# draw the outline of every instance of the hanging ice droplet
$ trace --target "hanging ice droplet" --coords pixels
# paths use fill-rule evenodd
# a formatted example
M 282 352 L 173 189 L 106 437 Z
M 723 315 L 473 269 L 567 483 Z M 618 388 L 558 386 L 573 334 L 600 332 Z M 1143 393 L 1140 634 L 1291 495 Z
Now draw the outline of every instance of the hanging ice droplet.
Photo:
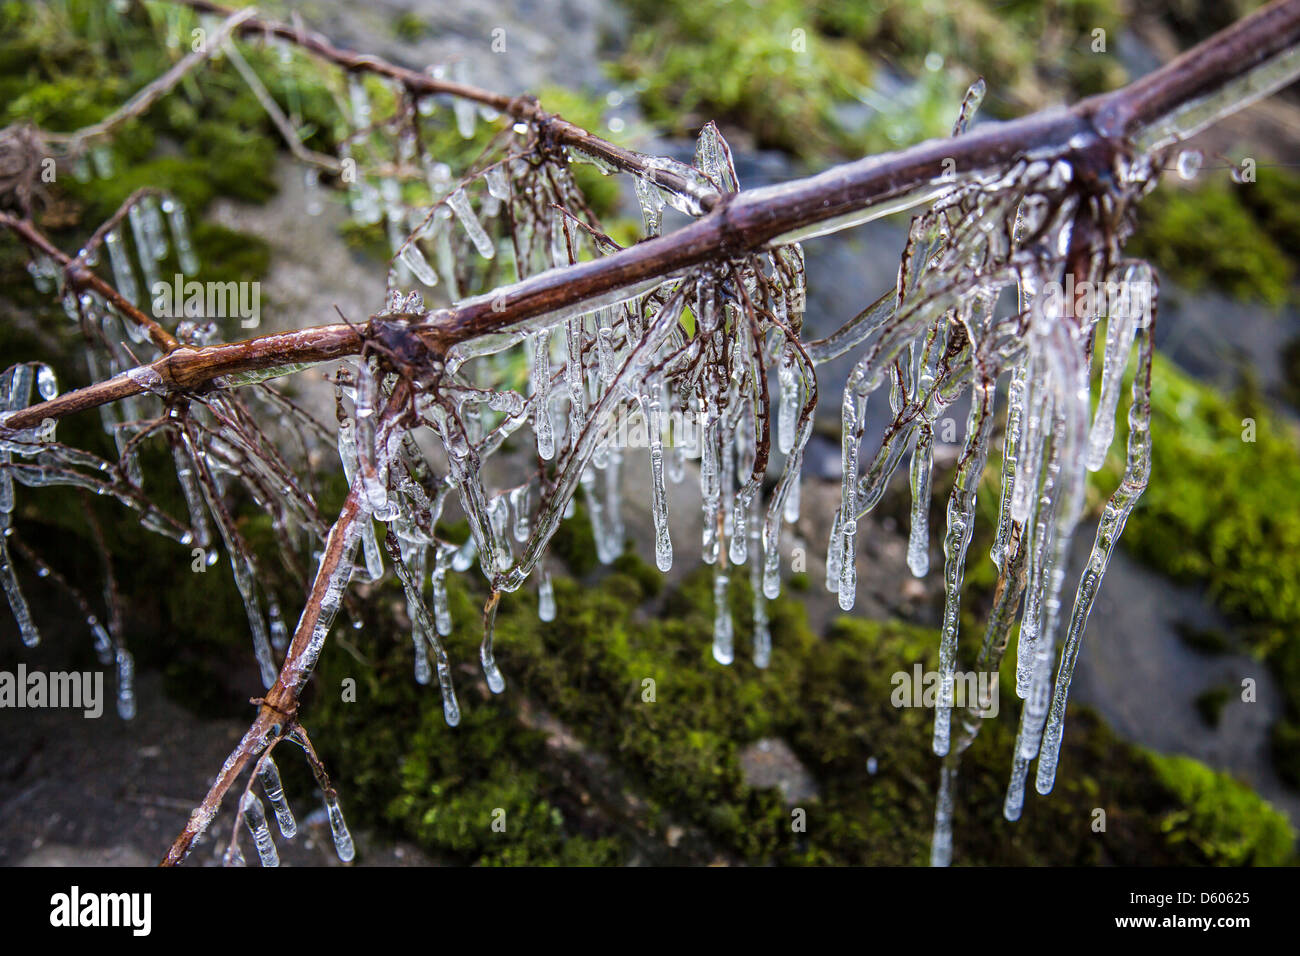
M 477 108 L 474 102 L 463 97 L 454 97 L 453 106 L 458 131 L 464 139 L 472 139 L 476 132 Z M 455 82 L 464 84 L 468 82 L 465 61 L 459 60 L 452 67 L 452 77 Z
M 733 622 L 728 599 L 728 577 L 725 572 L 717 571 L 714 577 L 714 592 L 715 614 L 713 637 L 713 657 L 719 664 L 730 665 L 734 659 L 733 638 Z
M 243 796 L 240 806 L 240 812 L 254 842 L 262 867 L 279 867 L 278 854 L 269 827 L 261 800 L 249 790 Z
M 402 247 L 398 258 L 420 282 L 429 287 L 438 286 L 439 279 L 437 274 L 413 239 Z
M 503 202 L 510 198 L 510 185 L 508 176 L 504 166 L 497 164 L 485 170 L 484 176 L 490 195 Z
M 36 382 L 38 391 L 42 398 L 47 401 L 56 397 L 58 393 L 58 385 L 54 371 L 50 366 L 43 363 L 37 366 Z
M 117 698 L 117 708 L 120 717 L 125 720 L 131 720 L 136 715 L 136 702 L 134 690 L 134 663 L 132 655 L 124 648 L 118 648 L 116 652 L 116 660 L 118 675 Z
M 355 854 L 354 844 L 342 812 L 337 794 L 333 789 L 324 793 L 324 801 L 335 849 L 340 860 L 345 863 L 351 862 L 354 858 Z
M 493 259 L 495 255 L 495 246 L 484 230 L 474 211 L 464 190 L 457 188 L 447 198 L 447 203 L 457 217 L 481 256 L 486 259 Z
M 1181 179 L 1189 181 L 1196 177 L 1203 163 L 1203 154 L 1198 150 L 1184 150 L 1179 153 L 1176 163 L 1177 172 Z
M 193 275 L 198 272 L 199 264 L 197 256 L 193 248 L 184 207 L 169 196 L 162 198 L 161 209 L 167 218 L 181 271 L 184 275 Z
M 549 572 L 543 571 L 541 577 L 538 590 L 538 611 L 539 621 L 548 622 L 554 621 L 556 614 L 556 607 L 552 580 Z
M 271 804 L 282 836 L 287 839 L 293 838 L 297 831 L 295 818 L 286 800 L 278 768 L 272 758 L 268 755 L 261 761 L 258 771 L 258 779 L 268 800 Z

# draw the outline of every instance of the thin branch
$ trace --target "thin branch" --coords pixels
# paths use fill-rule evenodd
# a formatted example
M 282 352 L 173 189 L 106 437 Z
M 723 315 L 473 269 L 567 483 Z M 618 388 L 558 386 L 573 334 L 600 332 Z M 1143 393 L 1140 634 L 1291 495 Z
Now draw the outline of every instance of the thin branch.
M 97 123 L 69 133 L 43 132 L 44 140 L 53 143 L 78 145 L 84 141 L 106 135 L 127 120 L 141 115 L 155 102 L 170 91 L 193 70 L 216 53 L 235 29 L 252 19 L 255 9 L 247 8 L 236 12 L 224 11 L 222 15 L 226 18 L 216 32 L 199 47 L 178 61 L 165 73 L 144 87 L 116 111 Z
M 1031 151 L 1052 152 L 1073 162 L 1081 180 L 1108 174 L 1115 156 L 1127 150 L 1126 138 L 1184 101 L 1229 84 L 1300 41 L 1300 0 L 1284 0 L 1253 14 L 1128 87 L 1080 102 L 1075 107 L 979 127 L 960 137 L 931 140 L 908 149 L 848 163 L 798 181 L 728 195 L 711 213 L 675 232 L 597 259 L 543 273 L 434 313 L 409 327 L 434 354 L 443 354 L 452 345 L 657 278 L 665 279 L 717 259 L 737 258 L 817 226 L 830 231 L 865 208 L 892 202 L 887 212 L 924 201 L 957 176 L 1002 166 Z M 332 360 L 361 351 L 362 337 L 346 326 L 332 325 L 196 349 L 179 348 L 146 368 L 70 393 L 11 415 L 9 427 L 22 428 L 145 391 L 147 380 L 167 389 L 199 389 L 222 375 Z M 242 32 L 264 31 L 283 36 L 350 69 L 366 69 L 396 79 L 421 92 L 461 95 L 505 109 L 516 102 L 334 48 L 326 40 L 283 25 L 248 19 L 236 28 Z M 0 222 L 43 251 L 67 261 L 31 224 L 0 213 Z M 120 307 L 124 300 L 96 276 L 83 280 Z M 197 9 L 220 13 L 223 9 L 201 0 L 178 0 Z M 585 132 L 573 144 L 595 139 Z

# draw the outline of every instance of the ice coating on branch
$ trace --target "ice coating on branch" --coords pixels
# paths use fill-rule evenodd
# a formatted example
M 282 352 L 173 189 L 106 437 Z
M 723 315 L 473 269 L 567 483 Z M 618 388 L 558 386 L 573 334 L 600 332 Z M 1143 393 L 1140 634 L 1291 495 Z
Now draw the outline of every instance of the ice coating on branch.
M 635 191 L 640 207 L 647 236 L 652 238 L 660 235 L 661 227 L 661 217 L 664 204 L 663 194 L 655 184 L 642 177 L 637 177 L 635 181 Z
M 709 121 L 702 129 L 697 140 L 695 155 L 695 166 L 714 184 L 724 192 L 736 192 L 740 189 L 730 148 L 713 121 Z

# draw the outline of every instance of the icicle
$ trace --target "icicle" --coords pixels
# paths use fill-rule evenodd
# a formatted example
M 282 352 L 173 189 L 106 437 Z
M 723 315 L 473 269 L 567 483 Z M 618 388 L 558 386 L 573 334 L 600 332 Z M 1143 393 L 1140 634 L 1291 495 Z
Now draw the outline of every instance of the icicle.
M 452 630 L 452 624 L 448 597 L 446 589 L 446 574 L 451 556 L 460 553 L 456 550 L 439 545 L 435 549 L 435 565 L 431 577 L 434 621 L 436 633 L 441 636 L 449 636 Z M 474 558 L 470 556 L 462 570 L 466 570 Z
M 458 96 L 453 99 L 453 107 L 457 128 L 461 136 L 465 139 L 472 139 L 476 133 L 477 108 L 474 102 L 463 97 Z M 463 84 L 467 82 L 466 62 L 462 60 L 454 64 L 452 70 L 453 79 L 457 82 Z
M 912 574 L 919 579 L 925 577 L 929 568 L 929 513 L 933 459 L 933 428 L 927 423 L 919 427 L 912 455 L 910 479 L 912 494 L 912 505 L 910 529 L 907 552 L 907 563 Z
M 261 800 L 250 791 L 246 791 L 241 800 L 240 812 L 253 840 L 263 867 L 278 867 L 280 862 Z
M 651 466 L 652 514 L 655 530 L 655 544 L 656 566 L 662 572 L 667 572 L 672 567 L 673 553 L 668 520 L 668 509 L 664 475 L 664 462 L 661 413 L 660 386 L 659 381 L 643 382 L 640 399 L 641 408 L 647 430 Z
M 353 861 L 355 854 L 354 843 L 344 818 L 337 794 L 333 789 L 324 791 L 323 795 L 332 837 L 337 855 L 342 862 L 347 863 Z
M 550 329 L 543 329 L 534 334 L 531 371 L 533 399 L 533 424 L 539 457 L 547 462 L 555 457 L 555 442 L 550 413 Z
M 716 563 L 718 556 L 718 524 L 720 485 L 718 454 L 718 441 L 719 423 L 716 418 L 708 417 L 703 425 L 700 470 L 701 493 L 703 508 L 702 537 L 702 560 L 708 564 Z
M 356 431 L 355 435 L 358 467 L 364 493 L 370 509 L 377 512 L 386 511 L 388 504 L 388 493 L 379 471 L 376 459 L 375 434 L 376 413 L 380 399 L 379 385 L 367 362 L 358 360 L 353 367 L 356 380 Z
M 34 647 L 39 643 L 40 637 L 31 615 L 29 607 L 23 594 L 13 567 L 7 544 L 7 529 L 0 532 L 0 584 L 4 590 L 24 645 Z M 7 524 L 8 516 L 6 512 L 3 519 Z
M 713 657 L 719 664 L 730 665 L 734 659 L 733 640 L 733 623 L 728 598 L 728 590 L 729 580 L 726 571 L 720 568 L 715 571 L 713 588 L 715 612 L 713 635 Z
M 456 273 L 457 258 L 451 243 L 451 231 L 449 227 L 438 228 L 434 235 L 435 254 L 437 263 L 437 267 L 449 298 L 453 302 L 457 301 L 461 296 L 459 284 Z M 439 209 L 437 215 L 444 213 L 445 209 Z
M 1113 438 L 1116 410 L 1124 372 L 1137 329 L 1138 312 L 1142 305 L 1137 299 L 1142 295 L 1141 288 L 1150 288 L 1149 270 L 1145 266 L 1128 268 L 1120 282 L 1121 300 L 1113 304 L 1108 320 L 1102 373 L 1097 408 L 1089 436 L 1086 466 L 1091 471 L 1097 471 L 1102 467 Z
M 447 204 L 453 211 L 481 256 L 486 259 L 493 259 L 495 255 L 495 246 L 484 230 L 473 210 L 468 197 L 463 189 L 457 188 L 447 198 Z
M 994 417 L 993 407 L 995 392 L 992 383 L 983 382 L 975 387 L 968 419 L 966 440 L 947 508 L 947 531 L 944 543 L 945 606 L 939 657 L 940 694 L 935 713 L 933 751 L 941 757 L 948 753 L 950 741 L 950 724 L 960 621 L 960 602 L 966 556 L 974 524 L 978 486 L 984 470 Z
M 490 195 L 500 201 L 505 202 L 509 200 L 511 195 L 510 181 L 504 166 L 499 164 L 489 167 L 484 173 L 484 177 Z
M 555 620 L 557 608 L 556 607 L 552 580 L 549 572 L 543 570 L 540 579 L 538 593 L 538 612 L 539 620 L 543 622 L 550 622 Z
M 764 670 L 770 662 L 771 642 L 765 595 L 762 584 L 761 532 L 760 509 L 757 500 L 751 506 L 753 510 L 749 523 L 750 550 L 750 580 L 752 593 L 753 635 L 753 660 L 756 667 Z
M 132 720 L 136 713 L 136 701 L 134 689 L 134 661 L 132 655 L 124 648 L 118 647 L 116 651 L 117 679 L 116 705 L 120 718 L 124 720 Z
M 634 181 L 636 194 L 643 217 L 647 237 L 653 238 L 660 235 L 661 225 L 661 217 L 664 201 L 663 195 L 656 185 L 643 177 L 637 176 Z
M 934 828 L 931 849 L 931 859 L 930 863 L 932 867 L 946 867 L 951 864 L 952 848 L 953 804 L 953 785 L 955 774 L 955 768 L 950 760 L 944 760 L 941 765 L 939 791 L 937 795 Z
M 522 543 L 528 541 L 530 534 L 530 519 L 529 488 L 526 484 L 512 490 L 509 494 L 509 503 L 513 515 L 512 532 L 515 541 Z
M 439 629 L 430 618 L 421 593 L 422 582 L 416 580 L 407 564 L 400 559 L 400 549 L 395 535 L 390 528 L 386 534 L 385 543 L 394 562 L 394 566 L 405 592 L 409 608 L 414 614 L 413 626 L 429 643 L 434 652 L 442 699 L 445 720 L 449 727 L 458 725 L 461 715 L 454 688 L 450 665 L 446 652 L 438 638 Z M 446 569 L 441 567 L 441 550 L 435 553 L 435 570 L 433 576 L 433 590 L 435 602 L 446 600 L 442 579 Z
M 360 132 L 367 129 L 371 126 L 371 106 L 369 96 L 362 77 L 357 73 L 349 73 L 348 78 L 348 89 L 353 127 Z
M 1022 362 L 1013 369 L 1009 385 L 1007 419 L 1004 437 L 999 515 L 995 539 L 990 554 L 994 565 L 999 571 L 1003 571 L 1010 539 L 1012 521 L 1011 512 L 1011 501 L 1016 478 L 1021 425 L 1026 387 L 1027 364 Z
M 789 454 L 794 445 L 797 420 L 800 404 L 800 385 L 796 374 L 797 366 L 793 347 L 788 347 L 783 353 L 778 372 L 780 391 L 778 409 L 777 448 L 783 454 Z
M 103 666 L 108 666 L 114 662 L 114 655 L 111 637 L 103 625 L 95 616 L 91 614 L 86 621 L 91 630 L 94 638 L 94 649 L 98 659 Z
M 1099 522 L 1091 552 L 1079 583 L 1058 670 L 1050 711 L 1040 750 L 1035 789 L 1042 794 L 1050 793 L 1054 785 L 1073 671 L 1091 610 L 1116 543 L 1134 506 L 1146 487 L 1150 471 L 1150 331 L 1144 333 L 1137 371 L 1132 388 L 1132 402 L 1129 413 L 1129 432 L 1126 469 L 1119 488 L 1109 499 Z
M 596 339 L 599 377 L 601 384 L 608 386 L 613 380 L 616 373 L 616 355 L 613 342 L 614 332 L 610 317 L 610 308 L 597 310 L 597 335 Z
M 463 572 L 469 569 L 478 553 L 478 543 L 472 534 L 464 544 L 457 549 L 451 563 L 451 569 L 459 573 Z
M 431 672 L 426 641 L 419 629 L 412 627 L 412 637 L 414 661 L 414 678 L 419 685 L 427 685 L 431 679 Z M 413 612 L 408 611 L 408 614 L 413 616 Z
M 267 799 L 271 804 L 282 836 L 286 839 L 292 839 L 297 833 L 296 821 L 285 797 L 278 768 L 269 754 L 259 762 L 258 777 Z
M 413 238 L 402 246 L 399 255 L 399 259 L 421 283 L 428 287 L 435 287 L 440 282 L 437 273 L 430 264 Z
M 500 599 L 500 591 L 494 591 L 487 604 L 484 614 L 484 634 L 480 649 L 480 660 L 489 690 L 494 694 L 501 694 L 505 688 L 505 682 L 494 657 L 495 616 Z
M 508 535 L 508 526 L 510 519 L 510 507 L 507 495 L 502 494 L 495 497 L 488 503 L 488 514 L 491 525 L 493 538 L 499 547 L 495 565 L 496 570 L 503 570 L 509 567 L 513 560 Z
M 304 169 L 303 177 L 305 201 L 304 208 L 308 216 L 318 216 L 324 211 L 324 205 L 320 183 L 320 170 L 314 166 L 310 166 Z
M 107 248 L 114 275 L 116 289 L 122 296 L 134 305 L 139 304 L 139 290 L 128 258 L 122 244 L 122 239 L 116 230 L 109 230 L 104 237 L 104 243 Z
M 865 418 L 866 400 L 869 389 L 864 365 L 859 365 L 852 373 L 845 387 L 842 404 L 842 487 L 841 512 L 838 524 L 842 543 L 839 559 L 838 602 L 841 610 L 852 610 L 856 599 L 856 554 L 855 541 L 858 512 L 857 496 L 860 429 Z
M 170 196 L 162 196 L 162 208 L 172 232 L 172 243 L 175 247 L 175 256 L 182 272 L 191 277 L 199 271 L 199 260 L 194 251 L 194 244 L 190 240 L 190 224 L 186 221 L 185 208 Z
M 790 525 L 796 524 L 799 518 L 801 499 L 801 477 L 796 475 L 792 478 L 783 507 L 783 518 Z
M 143 222 L 144 218 L 140 204 L 138 203 L 128 209 L 128 218 L 147 295 L 152 297 L 154 290 L 159 285 L 160 279 L 150 240 Z
M 695 166 L 724 192 L 738 192 L 739 185 L 730 148 L 720 133 L 715 123 L 710 120 L 702 129 L 697 140 L 695 155 Z

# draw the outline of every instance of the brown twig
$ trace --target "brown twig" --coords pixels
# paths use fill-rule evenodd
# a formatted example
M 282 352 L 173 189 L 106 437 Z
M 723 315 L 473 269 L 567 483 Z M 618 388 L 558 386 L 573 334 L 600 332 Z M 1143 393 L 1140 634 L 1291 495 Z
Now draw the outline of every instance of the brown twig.
M 1035 150 L 1056 151 L 1076 165 L 1084 175 L 1108 173 L 1112 156 L 1127 149 L 1126 138 L 1186 100 L 1226 84 L 1300 41 L 1300 0 L 1279 0 L 1209 39 L 1148 76 L 1118 91 L 1084 100 L 1069 110 L 1047 112 L 975 129 L 960 137 L 932 140 L 901 151 L 844 164 L 799 181 L 728 195 L 708 215 L 669 235 L 643 242 L 602 258 L 543 273 L 432 314 L 410 329 L 439 355 L 455 343 L 499 331 L 524 320 L 716 260 L 744 256 L 784 236 L 855 213 L 865 207 L 921 192 L 947 172 L 960 175 L 1004 165 Z M 199 349 L 179 349 L 149 366 L 166 388 L 195 389 L 231 373 L 332 360 L 361 350 L 361 336 L 337 324 Z M 335 48 L 319 36 L 250 18 L 236 27 L 241 32 L 262 31 L 285 37 L 347 68 L 381 73 L 424 93 L 451 93 L 534 117 L 514 101 Z M 10 427 L 25 427 L 145 391 L 142 375 L 120 377 L 63 395 L 12 415 Z M 0 213 L 0 222 L 46 253 L 58 252 L 30 223 Z M 86 281 L 117 304 L 121 298 L 96 277 Z M 203 0 L 178 0 L 194 8 L 219 13 L 224 9 Z M 586 149 L 595 138 L 584 132 L 567 141 Z M 637 172 L 641 168 L 625 156 L 621 167 Z

